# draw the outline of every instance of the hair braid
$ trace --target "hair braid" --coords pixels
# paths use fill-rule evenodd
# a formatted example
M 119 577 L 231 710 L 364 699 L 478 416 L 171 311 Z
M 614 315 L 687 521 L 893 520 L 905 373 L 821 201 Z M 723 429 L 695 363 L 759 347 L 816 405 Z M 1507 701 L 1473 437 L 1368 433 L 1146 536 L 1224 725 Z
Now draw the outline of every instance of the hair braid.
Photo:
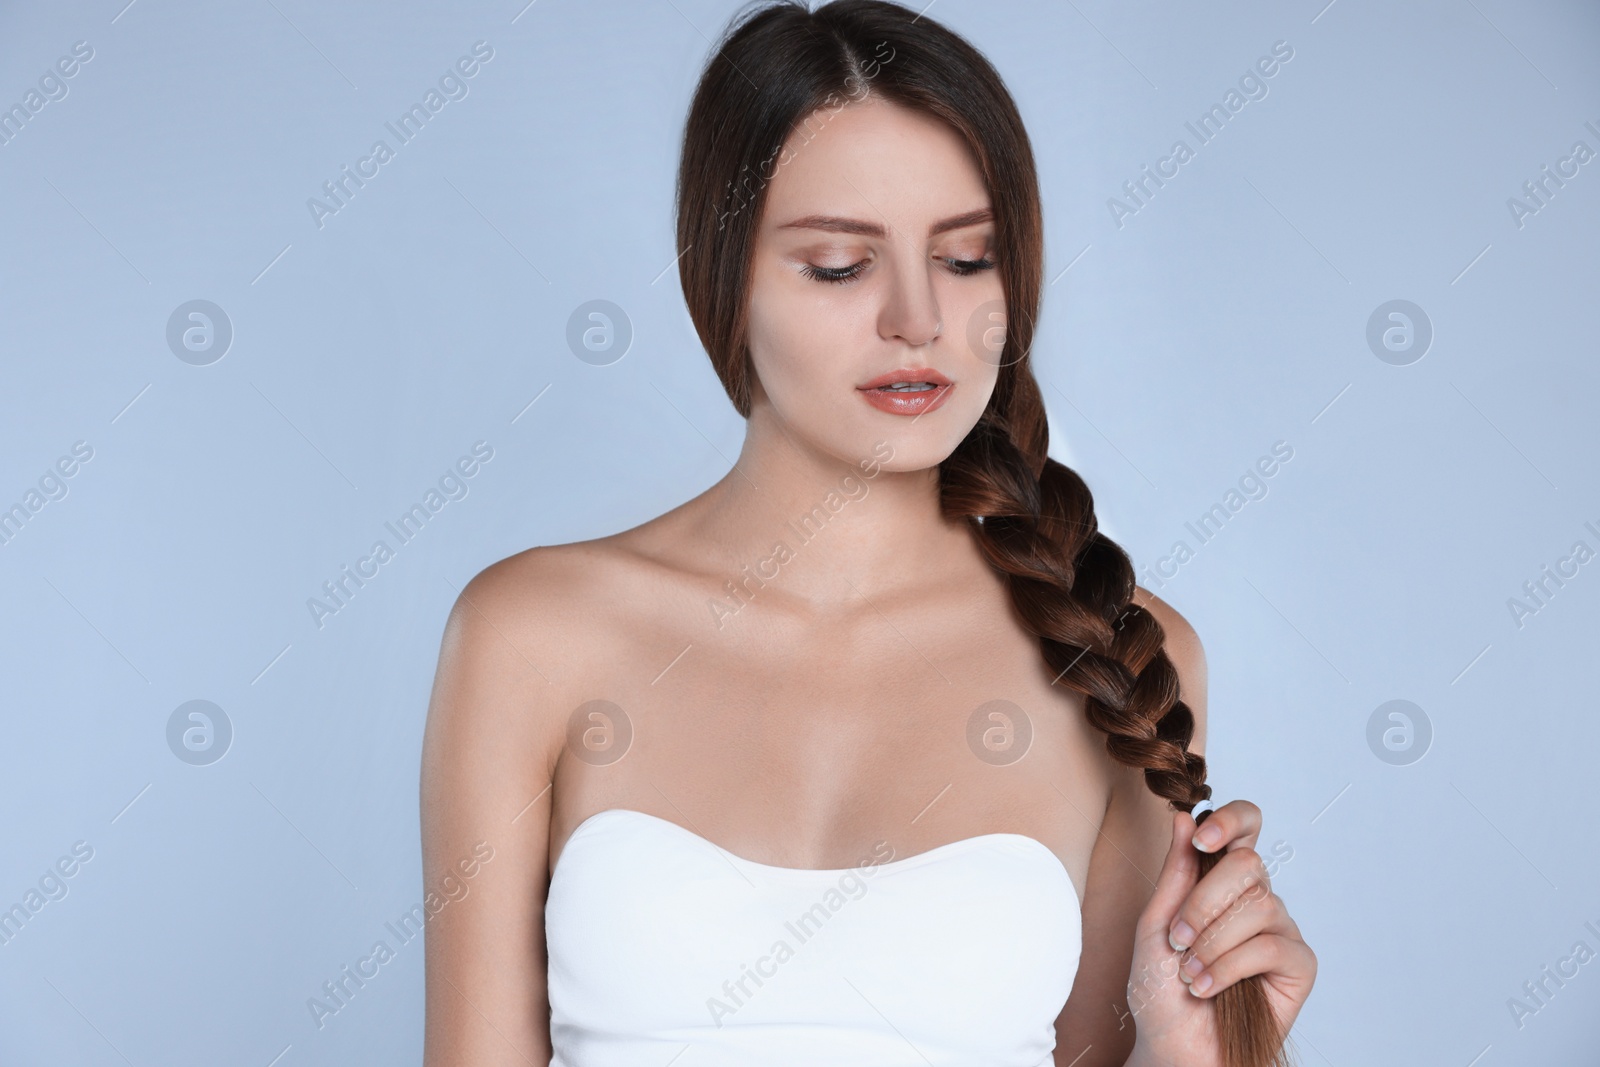
M 1044 658 L 1057 675 L 1055 682 L 1085 694 L 1088 720 L 1106 735 L 1107 752 L 1119 763 L 1142 770 L 1151 790 L 1184 811 L 1210 796 L 1204 758 L 1187 750 L 1196 725 L 1191 711 L 1178 697 L 1178 674 L 1163 649 L 1163 631 L 1153 614 L 1132 601 L 1135 584 L 1132 564 L 1125 552 L 1098 530 L 1091 491 L 1075 471 L 1047 457 L 1037 477 L 996 416 L 982 419 L 941 468 L 941 507 L 946 516 L 965 518 L 988 562 L 1007 577 L 1016 611 L 1028 629 L 1039 637 Z
M 1087 720 L 1106 735 L 1106 751 L 1119 763 L 1142 770 L 1148 787 L 1178 810 L 1189 811 L 1211 795 L 1204 758 L 1188 749 L 1195 727 L 1193 712 L 1180 698 L 1177 672 L 1164 650 L 1164 631 L 1153 614 L 1133 601 L 1135 574 L 1127 553 L 1099 530 L 1090 489 L 1074 470 L 1038 452 L 1043 462 L 1031 463 L 992 408 L 941 466 L 941 509 L 948 518 L 964 518 L 986 560 L 1006 577 L 1014 605 L 1025 626 L 1039 638 L 1044 659 L 1058 673 L 1053 681 L 1085 694 Z M 1221 1062 L 1227 1067 L 1284 1067 L 1290 1060 L 1259 974 L 1229 986 L 1215 996 Z M 1039 404 L 1037 388 L 1015 390 L 1012 405 Z M 1220 862 L 1222 853 L 1200 853 L 1201 876 Z M 1023 381 L 1033 382 L 1025 367 L 1018 370 Z M 1031 411 L 1023 424 L 1037 425 Z

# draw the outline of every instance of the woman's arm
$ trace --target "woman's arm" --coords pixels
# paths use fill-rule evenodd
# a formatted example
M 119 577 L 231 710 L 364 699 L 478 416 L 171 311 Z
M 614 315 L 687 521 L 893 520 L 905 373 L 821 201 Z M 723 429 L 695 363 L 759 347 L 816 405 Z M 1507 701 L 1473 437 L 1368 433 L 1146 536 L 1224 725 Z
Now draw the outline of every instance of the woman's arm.
M 1210 1001 L 1231 985 L 1257 975 L 1278 1031 L 1287 1034 L 1314 984 L 1317 962 L 1282 899 L 1271 891 L 1270 875 L 1255 848 L 1262 824 L 1262 810 L 1248 800 L 1236 799 L 1216 808 L 1204 823 L 1200 845 L 1223 857 L 1202 877 L 1199 855 L 1193 843 L 1196 827 L 1188 813 L 1163 813 L 1167 828 L 1156 836 L 1165 844 L 1159 872 L 1137 924 L 1129 984 L 1129 1006 L 1140 1024 L 1127 1067 L 1215 1067 L 1220 1064 L 1219 1020 Z M 1164 616 L 1170 607 L 1150 605 L 1169 634 L 1169 652 L 1184 678 L 1183 659 L 1198 665 L 1200 707 L 1184 695 L 1196 715 L 1196 731 L 1190 749 L 1204 755 L 1204 659 L 1191 628 L 1175 642 L 1179 651 L 1172 651 L 1173 624 Z
M 1171 840 L 1173 817 L 1165 802 L 1150 790 L 1141 771 L 1118 764 L 1114 769 L 1113 787 L 1091 858 L 1084 903 L 1082 952 L 1072 994 L 1056 1024 L 1057 1042 L 1053 1060 L 1058 1067 L 1122 1067 L 1135 1046 L 1138 999 L 1130 1004 L 1129 983 L 1136 923 L 1151 897 Z M 1202 753 L 1206 707 L 1206 667 L 1203 649 L 1193 628 L 1176 610 L 1145 589 L 1136 588 L 1136 602 L 1153 613 L 1165 632 L 1164 647 L 1179 677 L 1179 696 L 1190 708 L 1197 722 L 1191 750 Z
M 491 566 L 472 580 L 458 598 L 447 621 L 429 708 L 422 754 L 421 809 L 424 886 L 427 893 L 425 1067 L 544 1067 L 550 1060 L 543 911 L 547 876 L 552 774 L 561 739 L 559 691 L 533 666 L 548 648 L 529 604 L 539 605 L 538 563 L 524 555 Z

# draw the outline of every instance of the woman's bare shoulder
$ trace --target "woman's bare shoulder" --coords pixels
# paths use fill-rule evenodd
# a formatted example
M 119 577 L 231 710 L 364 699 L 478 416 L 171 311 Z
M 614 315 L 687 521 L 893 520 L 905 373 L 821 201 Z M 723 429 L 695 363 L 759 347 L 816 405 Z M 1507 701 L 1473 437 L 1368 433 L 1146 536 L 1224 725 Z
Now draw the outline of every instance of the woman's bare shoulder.
M 620 534 L 590 540 L 532 547 L 504 558 L 480 570 L 460 592 L 450 614 L 449 627 L 461 631 L 461 641 L 509 645 L 519 650 L 532 670 L 550 684 L 558 684 L 599 653 L 607 635 L 615 631 L 613 615 L 627 599 L 618 595 L 635 580 L 644 563 Z
M 1194 729 L 1188 748 L 1197 754 L 1204 755 L 1207 715 L 1207 668 L 1204 649 L 1193 626 L 1176 608 L 1145 588 L 1136 586 L 1134 601 L 1154 617 L 1163 631 L 1163 647 L 1178 676 L 1179 697 L 1190 710 L 1194 720 Z M 1133 800 L 1132 809 L 1141 812 L 1135 817 L 1124 804 L 1121 818 L 1135 818 L 1164 835 L 1167 830 L 1164 821 L 1171 813 L 1149 790 L 1143 771 L 1108 759 L 1111 783 L 1108 801 L 1112 810 L 1120 806 L 1113 802 L 1118 795 Z M 1163 836 L 1160 855 L 1164 855 L 1167 837 Z M 1152 852 L 1158 870 L 1160 856 Z
M 564 741 L 569 712 L 594 696 L 625 639 L 614 623 L 626 609 L 624 592 L 632 565 L 625 550 L 603 540 L 529 548 L 484 567 L 459 592 L 444 627 L 430 700 L 424 748 L 425 778 L 439 784 L 438 797 L 458 791 L 452 772 L 478 779 L 487 774 L 513 793 L 540 790 L 551 778 Z
M 1164 600 L 1140 585 L 1134 585 L 1134 602 L 1154 615 L 1166 636 L 1166 652 L 1182 678 L 1187 667 L 1205 667 L 1205 651 L 1200 644 L 1200 636 L 1185 616 Z
M 1136 601 L 1153 615 L 1160 624 L 1165 635 L 1164 648 L 1179 677 L 1180 697 L 1190 709 L 1195 719 L 1195 733 L 1190 749 L 1203 755 L 1206 720 L 1207 668 L 1204 649 L 1195 628 L 1179 611 L 1153 593 L 1141 587 L 1136 587 Z

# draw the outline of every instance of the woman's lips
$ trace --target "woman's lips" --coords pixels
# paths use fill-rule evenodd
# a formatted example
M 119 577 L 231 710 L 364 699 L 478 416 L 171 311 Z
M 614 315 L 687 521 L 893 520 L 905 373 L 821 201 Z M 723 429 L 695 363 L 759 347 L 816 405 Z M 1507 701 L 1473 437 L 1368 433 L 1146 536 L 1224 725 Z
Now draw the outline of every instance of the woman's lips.
M 898 378 L 897 381 L 929 381 L 933 378 L 939 378 L 943 382 L 930 382 L 934 388 L 897 390 L 879 386 L 858 388 L 858 392 L 869 404 L 882 411 L 896 415 L 917 416 L 939 408 L 953 389 L 954 385 L 936 374 L 927 379 L 914 379 Z

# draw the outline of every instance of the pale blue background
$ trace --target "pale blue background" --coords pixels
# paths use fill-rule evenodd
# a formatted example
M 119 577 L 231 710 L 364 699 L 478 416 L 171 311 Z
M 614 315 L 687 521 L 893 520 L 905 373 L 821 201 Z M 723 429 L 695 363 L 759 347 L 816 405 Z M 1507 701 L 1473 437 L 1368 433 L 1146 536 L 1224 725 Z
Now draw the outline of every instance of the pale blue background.
M 670 205 L 682 117 L 709 44 L 737 5 L 721 0 L 424 4 L 111 2 L 7 5 L 0 17 L 0 104 L 11 105 L 78 39 L 96 55 L 0 154 L 0 506 L 10 506 L 80 438 L 95 455 L 0 554 L 5 691 L 0 906 L 10 906 L 78 839 L 95 855 L 0 955 L 0 1060 L 9 1065 L 418 1063 L 423 1022 L 423 944 L 413 941 L 319 1032 L 304 1003 L 420 896 L 417 757 L 441 629 L 457 589 L 479 569 L 526 546 L 601 536 L 664 511 L 722 476 L 743 435 L 681 306 Z M 1051 284 L 1036 354 L 1059 457 L 1085 474 L 1107 530 L 1147 567 L 1279 439 L 1295 456 L 1160 592 L 1194 622 L 1209 652 L 1212 777 L 1221 798 L 1249 796 L 1267 811 L 1264 839 L 1294 849 L 1275 881 L 1321 958 L 1321 976 L 1295 1033 L 1307 1065 L 1589 1065 L 1600 1047 L 1600 962 L 1589 964 L 1519 1030 L 1506 1002 L 1600 923 L 1600 865 L 1594 828 L 1599 564 L 1591 563 L 1520 629 L 1506 602 L 1600 522 L 1595 423 L 1600 161 L 1592 162 L 1519 230 L 1505 202 L 1600 122 L 1600 13 L 1579 0 L 1165 4 L 942 1 L 930 11 L 990 54 L 1022 105 L 1042 170 Z M 495 58 L 320 231 L 304 204 L 480 38 Z M 320 631 L 304 604 L 480 439 L 495 458 Z M 1280 39 L 1295 58 L 1122 229 L 1105 204 Z M 172 709 L 199 697 L 223 706 L 236 731 L 226 758 L 205 768 L 179 762 L 164 739 Z M 624 359 L 602 368 L 577 360 L 564 341 L 569 313 L 596 297 L 625 308 L 636 335 Z M 236 333 L 225 359 L 201 368 L 179 361 L 164 341 L 168 315 L 197 297 L 223 306 Z M 1436 334 L 1421 362 L 1392 367 L 1366 347 L 1367 316 L 1396 297 L 1422 305 Z M 1421 762 L 1391 767 L 1367 748 L 1368 715 L 1402 697 L 1426 710 L 1435 738 Z

